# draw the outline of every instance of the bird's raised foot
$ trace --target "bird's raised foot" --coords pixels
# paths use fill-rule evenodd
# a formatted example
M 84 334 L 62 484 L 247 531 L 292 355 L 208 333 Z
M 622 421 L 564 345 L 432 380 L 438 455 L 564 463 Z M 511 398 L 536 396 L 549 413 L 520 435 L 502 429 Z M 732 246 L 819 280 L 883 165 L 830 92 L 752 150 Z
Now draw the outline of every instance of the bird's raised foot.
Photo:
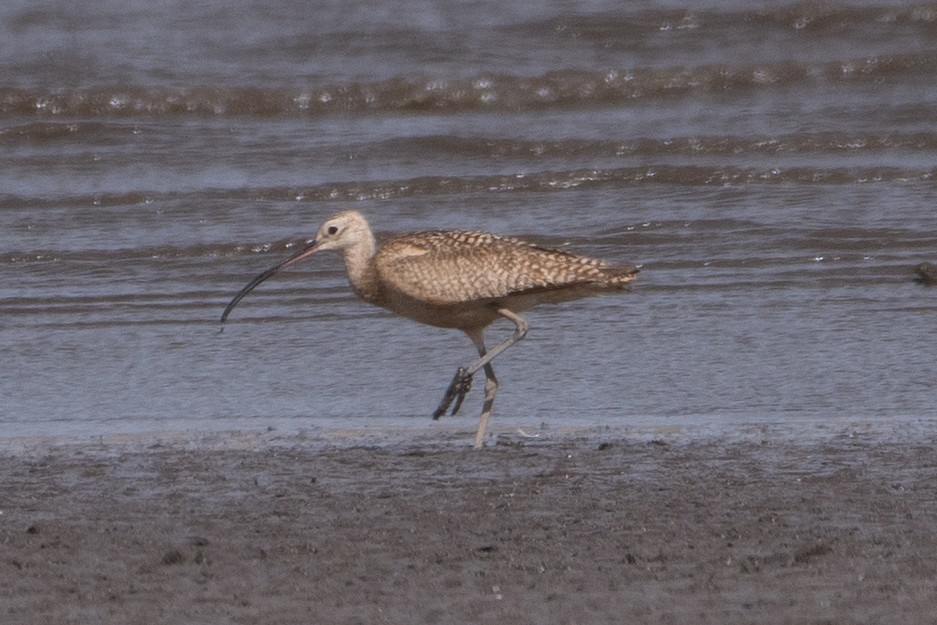
M 466 367 L 459 367 L 440 404 L 433 414 L 433 419 L 436 420 L 440 417 L 445 414 L 450 405 L 455 401 L 455 403 L 450 414 L 455 416 L 460 408 L 465 396 L 471 388 L 472 378 L 472 374 L 468 374 Z

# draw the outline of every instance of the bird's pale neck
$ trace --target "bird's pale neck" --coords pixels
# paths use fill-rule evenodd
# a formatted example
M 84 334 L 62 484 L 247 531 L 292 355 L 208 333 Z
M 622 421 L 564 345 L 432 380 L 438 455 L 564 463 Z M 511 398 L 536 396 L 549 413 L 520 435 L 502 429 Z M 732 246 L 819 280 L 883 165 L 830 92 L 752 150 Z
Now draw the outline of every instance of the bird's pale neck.
M 379 297 L 379 281 L 372 263 L 372 260 L 376 250 L 376 242 L 372 233 L 367 231 L 367 235 L 363 237 L 353 245 L 344 249 L 344 259 L 350 284 L 355 292 L 363 299 L 370 302 L 376 301 Z

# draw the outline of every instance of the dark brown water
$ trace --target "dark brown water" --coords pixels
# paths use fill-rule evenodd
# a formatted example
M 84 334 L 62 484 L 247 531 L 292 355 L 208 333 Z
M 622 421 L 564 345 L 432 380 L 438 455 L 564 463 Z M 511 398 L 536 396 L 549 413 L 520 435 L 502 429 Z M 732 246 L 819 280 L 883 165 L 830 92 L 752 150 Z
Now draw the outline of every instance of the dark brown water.
M 494 426 L 709 423 L 728 428 L 751 422 L 928 419 L 937 416 L 937 374 L 933 335 L 937 292 L 912 283 L 914 264 L 937 260 L 937 4 L 724 2 L 693 3 L 613 2 L 203 2 L 122 0 L 85 6 L 61 1 L 4 3 L 0 13 L 0 426 L 4 435 L 89 435 L 144 430 L 424 426 L 457 365 L 474 355 L 465 336 L 416 325 L 354 300 L 337 257 L 323 256 L 267 283 L 239 305 L 223 335 L 217 323 L 226 302 L 250 278 L 287 255 L 332 213 L 353 207 L 365 212 L 379 233 L 429 228 L 478 228 L 513 234 L 644 268 L 634 293 L 533 311 L 529 337 L 495 362 L 502 383 Z M 439 422 L 440 430 L 473 429 L 481 398 L 476 389 L 463 417 Z M 490 341 L 511 330 L 495 327 Z

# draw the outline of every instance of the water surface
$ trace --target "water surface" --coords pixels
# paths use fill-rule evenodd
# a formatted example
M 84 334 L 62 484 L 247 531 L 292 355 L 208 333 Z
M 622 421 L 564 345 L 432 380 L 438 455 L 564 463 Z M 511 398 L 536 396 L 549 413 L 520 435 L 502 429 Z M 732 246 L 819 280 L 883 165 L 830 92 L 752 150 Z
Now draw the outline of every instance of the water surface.
M 475 352 L 458 332 L 422 327 L 356 301 L 347 286 L 340 258 L 324 255 L 266 283 L 236 308 L 223 335 L 217 323 L 225 304 L 250 278 L 290 254 L 330 214 L 353 207 L 367 214 L 378 234 L 428 228 L 485 228 L 643 268 L 633 293 L 531 311 L 529 337 L 495 362 L 502 384 L 492 425 L 496 428 L 708 423 L 731 429 L 749 423 L 916 420 L 935 417 L 937 390 L 931 327 L 937 311 L 937 291 L 912 283 L 912 265 L 937 259 L 934 207 L 937 196 L 937 4 L 708 2 L 687 7 L 670 2 L 428 3 L 249 2 L 98 2 L 93 9 L 64 2 L 11 2 L 0 8 L 0 108 L 0 428 L 4 436 L 84 436 L 155 430 L 302 429 L 424 426 L 456 368 Z M 473 430 L 482 395 L 475 390 L 462 417 L 441 420 L 439 428 Z M 507 324 L 492 328 L 490 343 L 512 331 Z

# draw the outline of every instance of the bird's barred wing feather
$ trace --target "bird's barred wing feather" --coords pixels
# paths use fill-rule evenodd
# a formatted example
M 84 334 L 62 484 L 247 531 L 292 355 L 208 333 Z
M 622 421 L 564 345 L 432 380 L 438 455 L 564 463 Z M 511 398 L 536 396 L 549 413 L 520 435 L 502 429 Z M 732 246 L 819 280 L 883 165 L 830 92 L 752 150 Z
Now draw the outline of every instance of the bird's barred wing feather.
M 530 291 L 590 286 L 600 289 L 611 289 L 625 285 L 632 281 L 637 270 L 633 266 L 611 267 L 600 261 L 558 250 L 548 249 L 513 238 L 478 232 L 433 231 L 404 235 L 390 239 L 379 249 L 375 258 L 375 266 L 384 284 L 410 297 L 438 305 L 456 304 L 469 301 L 493 299 Z

